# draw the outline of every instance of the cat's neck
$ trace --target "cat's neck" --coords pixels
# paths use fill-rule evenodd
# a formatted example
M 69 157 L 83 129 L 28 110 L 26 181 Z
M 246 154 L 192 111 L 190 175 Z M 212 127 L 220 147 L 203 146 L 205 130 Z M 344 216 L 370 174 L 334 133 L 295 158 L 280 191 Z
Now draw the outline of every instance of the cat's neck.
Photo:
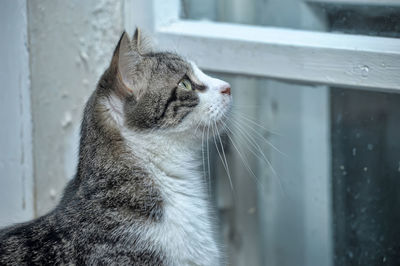
M 172 136 L 162 135 L 150 132 L 142 133 L 122 131 L 122 134 L 125 140 L 129 150 L 131 150 L 135 157 L 137 158 L 146 165 L 150 164 L 162 172 L 169 177 L 183 179 L 194 178 L 198 178 L 201 161 L 198 156 L 201 147 L 198 142 L 183 135 L 178 135 Z
M 189 202 L 198 202 L 199 206 L 203 206 L 206 209 L 208 198 L 203 176 L 200 171 L 202 161 L 199 157 L 201 144 L 184 136 L 178 136 L 171 137 L 149 133 L 144 134 L 122 133 L 129 148 L 137 159 L 136 162 L 150 173 L 153 179 L 159 186 L 165 200 L 178 208 L 185 209 L 178 202 L 186 201 Z M 190 213 L 192 211 L 186 210 Z

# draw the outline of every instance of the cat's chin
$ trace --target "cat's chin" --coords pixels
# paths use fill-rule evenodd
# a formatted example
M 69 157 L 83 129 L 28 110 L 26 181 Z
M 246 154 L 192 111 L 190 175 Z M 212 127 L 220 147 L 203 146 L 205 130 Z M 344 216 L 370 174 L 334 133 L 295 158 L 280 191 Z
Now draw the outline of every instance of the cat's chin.
M 209 121 L 206 123 L 202 123 L 195 128 L 194 130 L 194 134 L 199 138 L 204 138 L 211 137 L 215 135 L 224 133 L 227 129 L 226 120 L 225 118 Z

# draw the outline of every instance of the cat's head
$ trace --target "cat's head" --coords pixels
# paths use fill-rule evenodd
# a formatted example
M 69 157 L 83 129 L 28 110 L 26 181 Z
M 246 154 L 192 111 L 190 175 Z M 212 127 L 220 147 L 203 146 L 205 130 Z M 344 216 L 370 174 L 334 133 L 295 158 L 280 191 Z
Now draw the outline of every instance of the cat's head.
M 104 105 L 106 106 L 111 118 L 117 126 L 136 132 L 141 132 L 161 130 L 169 134 L 181 133 L 190 134 L 195 137 L 201 137 L 204 128 L 210 125 L 221 127 L 231 103 L 230 85 L 226 82 L 206 75 L 192 62 L 187 61 L 176 54 L 163 52 L 154 52 L 145 48 L 140 33 L 137 29 L 132 41 L 127 34 L 123 34 L 114 52 L 110 67 L 103 76 L 99 83 L 100 87 L 109 87 L 109 94 L 103 100 Z

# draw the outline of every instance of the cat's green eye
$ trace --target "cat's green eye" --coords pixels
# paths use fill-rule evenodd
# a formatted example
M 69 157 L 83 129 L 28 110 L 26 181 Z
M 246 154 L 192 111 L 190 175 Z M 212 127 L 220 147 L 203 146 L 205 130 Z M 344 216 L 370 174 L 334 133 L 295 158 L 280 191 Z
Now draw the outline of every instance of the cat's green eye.
M 185 79 L 183 79 L 179 82 L 178 87 L 179 87 L 186 90 L 192 90 L 192 85 L 190 81 L 191 80 Z

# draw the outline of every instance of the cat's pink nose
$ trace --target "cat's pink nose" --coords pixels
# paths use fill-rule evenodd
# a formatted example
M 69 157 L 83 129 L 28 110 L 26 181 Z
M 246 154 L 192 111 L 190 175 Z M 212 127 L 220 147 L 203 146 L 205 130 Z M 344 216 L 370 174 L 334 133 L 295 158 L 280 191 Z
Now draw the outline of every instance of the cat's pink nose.
M 227 85 L 223 85 L 221 88 L 221 92 L 222 94 L 226 94 L 231 95 L 231 89 L 229 84 L 225 84 Z

